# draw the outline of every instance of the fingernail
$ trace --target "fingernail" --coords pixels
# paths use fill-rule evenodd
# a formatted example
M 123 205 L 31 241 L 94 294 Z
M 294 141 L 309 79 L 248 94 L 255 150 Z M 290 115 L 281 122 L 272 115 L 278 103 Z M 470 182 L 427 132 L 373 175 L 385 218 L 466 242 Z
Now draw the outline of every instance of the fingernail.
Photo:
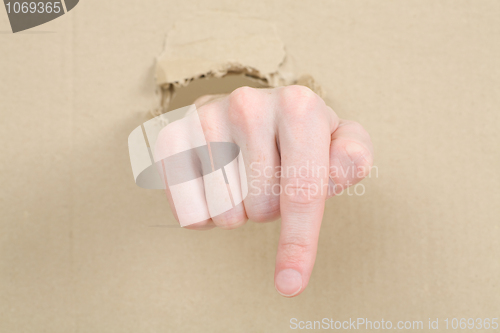
M 283 296 L 290 297 L 295 295 L 301 291 L 302 287 L 302 278 L 301 274 L 297 271 L 293 269 L 286 269 L 281 271 L 280 271 L 276 277 L 275 283 L 275 287 L 278 292 Z

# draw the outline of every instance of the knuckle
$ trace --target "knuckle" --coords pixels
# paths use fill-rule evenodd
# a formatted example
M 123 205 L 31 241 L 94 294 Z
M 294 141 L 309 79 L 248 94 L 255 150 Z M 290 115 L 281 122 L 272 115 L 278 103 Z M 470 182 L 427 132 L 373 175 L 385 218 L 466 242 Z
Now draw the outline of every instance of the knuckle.
M 366 147 L 358 142 L 351 140 L 346 140 L 343 144 L 345 153 L 349 158 L 356 173 L 356 178 L 364 178 L 368 174 L 370 170 L 373 165 L 373 157 L 371 151 Z
M 240 87 L 232 92 L 229 97 L 229 121 L 242 130 L 252 130 L 259 124 L 260 114 L 260 109 L 257 104 L 258 100 L 258 93 L 256 89 L 249 87 Z
M 354 141 L 350 140 L 345 143 L 344 148 L 346 153 L 354 164 L 358 165 L 362 165 L 371 166 L 372 162 L 371 158 L 371 151 L 361 143 Z
M 297 178 L 292 178 L 288 179 L 284 189 L 288 201 L 292 204 L 305 206 L 314 204 L 318 202 L 323 199 L 324 195 L 324 187 L 321 180 L 322 179 L 309 177 L 310 178 L 303 178 L 299 177 Z
M 284 107 L 283 111 L 287 116 L 300 117 L 310 115 L 310 112 L 313 110 L 317 103 L 319 98 L 310 88 L 304 86 L 296 85 L 291 85 L 283 88 L 281 94 L 282 100 Z
M 153 150 L 154 157 L 156 161 L 160 160 L 175 153 L 184 149 L 185 142 L 179 139 L 180 135 L 178 134 L 182 134 L 183 129 L 178 126 L 171 126 L 160 131 L 155 144 L 151 149 Z
M 366 129 L 359 123 L 354 121 L 344 121 L 345 123 L 341 126 L 346 126 L 349 132 L 350 133 L 360 141 L 362 141 L 367 145 L 366 149 L 370 150 L 373 148 L 372 145 L 370 136 Z
M 308 100 L 317 98 L 317 95 L 309 88 L 305 86 L 299 85 L 289 85 L 291 86 L 287 86 L 282 90 L 284 95 L 290 99 L 295 100 Z

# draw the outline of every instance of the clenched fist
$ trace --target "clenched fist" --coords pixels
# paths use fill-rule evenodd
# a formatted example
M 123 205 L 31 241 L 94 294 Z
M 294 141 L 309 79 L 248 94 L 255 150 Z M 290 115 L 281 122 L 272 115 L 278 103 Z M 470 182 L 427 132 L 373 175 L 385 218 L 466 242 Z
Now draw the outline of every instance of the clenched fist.
M 272 89 L 255 89 L 247 87 L 238 88 L 229 95 L 203 96 L 195 102 L 206 142 L 231 142 L 240 147 L 246 173 L 248 194 L 244 200 L 226 212 L 200 222 L 188 225 L 189 229 L 206 230 L 216 227 L 231 229 L 241 226 L 249 219 L 258 222 L 267 222 L 275 220 L 281 216 L 282 222 L 276 261 L 275 284 L 277 291 L 284 296 L 292 297 L 301 293 L 307 285 L 314 265 L 325 200 L 367 176 L 373 161 L 373 149 L 369 135 L 358 123 L 340 119 L 331 108 L 326 105 L 323 100 L 308 88 L 301 86 L 288 86 Z M 159 157 L 167 145 L 175 145 L 176 137 L 160 133 L 155 150 Z M 167 195 L 174 214 L 178 218 L 170 191 L 167 186 Z

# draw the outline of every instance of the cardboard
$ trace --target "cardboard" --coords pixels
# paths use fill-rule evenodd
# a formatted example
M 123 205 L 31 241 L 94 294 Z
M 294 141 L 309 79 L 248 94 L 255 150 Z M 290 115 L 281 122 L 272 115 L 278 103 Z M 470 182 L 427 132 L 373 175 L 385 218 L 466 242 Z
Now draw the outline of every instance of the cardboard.
M 292 60 L 287 58 L 284 45 L 277 35 L 275 27 L 268 21 L 225 12 L 202 12 L 177 21 L 167 36 L 164 50 L 157 60 L 156 67 L 156 81 L 162 90 L 162 101 L 163 109 L 167 110 L 177 88 L 187 86 L 194 80 L 202 78 L 221 78 L 229 74 L 241 74 L 258 82 L 267 87 L 275 87 L 293 84 L 300 84 L 308 86 L 320 95 L 324 97 L 324 91 L 314 80 L 310 75 L 299 76 L 293 72 Z
M 0 116 L 0 332 L 282 332 L 291 330 L 293 317 L 300 321 L 367 319 L 373 321 L 422 321 L 426 325 L 439 319 L 437 332 L 446 330 L 445 319 L 462 318 L 495 318 L 500 312 L 500 229 L 498 225 L 500 191 L 499 119 L 500 3 L 495 1 L 344 2 L 264 1 L 164 1 L 130 2 L 110 1 L 82 1 L 66 15 L 29 30 L 12 34 L 6 12 L 0 9 Z M 165 40 L 186 18 L 216 12 L 274 25 L 276 38 L 286 51 L 279 53 L 293 60 L 295 75 L 310 74 L 327 93 L 325 100 L 341 117 L 361 122 L 371 135 L 375 149 L 375 169 L 356 194 L 345 193 L 327 202 L 315 268 L 307 288 L 298 298 L 284 299 L 274 289 L 274 263 L 280 222 L 264 224 L 249 222 L 241 229 L 198 232 L 178 228 L 161 190 L 145 190 L 135 186 L 126 143 L 130 132 L 151 117 L 149 112 L 161 106 L 161 95 L 155 80 L 157 58 L 165 49 Z M 212 22 L 196 33 L 207 35 L 219 28 L 219 22 Z

